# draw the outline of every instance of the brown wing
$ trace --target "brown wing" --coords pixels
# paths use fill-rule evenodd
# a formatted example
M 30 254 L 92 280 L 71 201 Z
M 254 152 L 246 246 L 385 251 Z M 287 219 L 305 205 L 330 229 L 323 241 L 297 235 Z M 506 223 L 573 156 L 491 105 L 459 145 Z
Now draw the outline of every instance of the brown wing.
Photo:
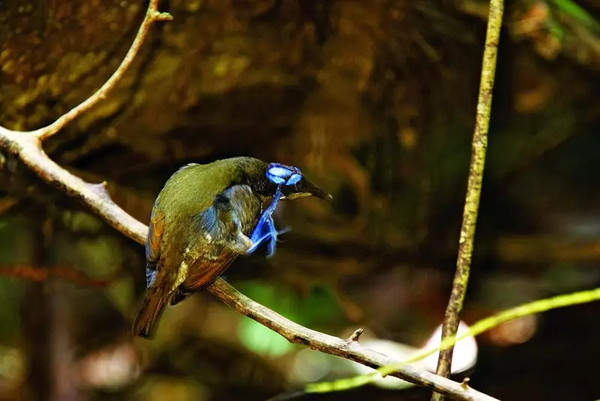
M 147 241 L 146 242 L 146 256 L 148 268 L 155 270 L 156 268 L 156 264 L 160 257 L 160 246 L 165 224 L 165 216 L 161 209 L 155 206 L 152 212 Z
M 193 267 L 181 287 L 184 292 L 194 292 L 204 289 L 215 281 L 231 264 L 237 255 L 229 250 L 223 250 L 223 251 L 216 260 L 208 262 L 198 260 Z

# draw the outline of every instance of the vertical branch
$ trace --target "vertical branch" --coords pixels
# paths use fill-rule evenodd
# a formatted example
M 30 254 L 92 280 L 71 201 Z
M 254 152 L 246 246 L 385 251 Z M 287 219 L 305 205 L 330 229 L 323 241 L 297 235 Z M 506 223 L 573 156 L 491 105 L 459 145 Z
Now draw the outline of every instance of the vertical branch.
M 26 367 L 25 376 L 24 398 L 33 401 L 45 401 L 53 391 L 53 386 L 51 360 L 51 335 L 50 330 L 52 322 L 52 314 L 49 306 L 50 294 L 49 288 L 46 282 L 33 282 L 26 285 L 21 303 L 22 307 L 21 312 L 23 321 L 22 326 L 22 336 Z M 31 244 L 32 248 L 30 264 L 34 266 L 44 266 L 46 261 L 47 253 L 46 239 L 42 227 L 43 217 L 38 213 L 30 226 L 32 235 Z
M 442 340 L 456 335 L 459 322 L 459 316 L 462 309 L 469 277 L 475 232 L 482 182 L 487 144 L 487 138 L 490 116 L 498 46 L 504 6 L 502 0 L 491 0 L 489 10 L 487 29 L 483 59 L 475 125 L 472 143 L 472 149 L 466 196 L 460 235 L 456 270 L 449 302 L 445 314 L 442 333 Z M 440 355 L 436 373 L 444 377 L 449 377 L 452 359 L 453 347 L 439 353 Z M 441 395 L 434 393 L 433 400 L 441 399 Z

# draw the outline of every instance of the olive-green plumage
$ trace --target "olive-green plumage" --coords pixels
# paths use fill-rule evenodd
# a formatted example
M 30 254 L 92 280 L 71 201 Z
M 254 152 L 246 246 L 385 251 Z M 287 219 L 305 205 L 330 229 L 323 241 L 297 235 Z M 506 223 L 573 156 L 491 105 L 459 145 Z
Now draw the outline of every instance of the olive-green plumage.
M 232 262 L 238 255 L 245 254 L 252 244 L 249 237 L 264 209 L 273 198 L 277 186 L 267 178 L 266 173 L 269 164 L 254 158 L 240 157 L 221 160 L 205 165 L 192 164 L 185 166 L 171 176 L 156 199 L 152 212 L 146 249 L 148 291 L 134 322 L 134 334 L 147 337 L 151 334 L 153 325 L 165 305 L 177 303 L 191 293 L 201 290 L 212 283 Z M 330 197 L 304 177 L 299 183 L 282 191 L 287 199 L 313 194 L 325 198 Z

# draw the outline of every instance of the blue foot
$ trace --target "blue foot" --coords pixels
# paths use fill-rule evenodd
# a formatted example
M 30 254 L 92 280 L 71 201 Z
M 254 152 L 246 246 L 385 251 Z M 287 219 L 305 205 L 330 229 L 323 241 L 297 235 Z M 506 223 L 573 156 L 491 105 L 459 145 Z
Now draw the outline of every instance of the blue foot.
M 272 202 L 263 212 L 257 224 L 250 237 L 252 245 L 245 253 L 250 254 L 256 250 L 264 241 L 268 241 L 267 256 L 268 258 L 274 254 L 278 234 L 285 232 L 287 230 L 278 231 L 275 227 L 274 221 L 272 215 L 276 209 L 277 205 L 280 200 L 282 195 L 280 186 L 278 186 Z

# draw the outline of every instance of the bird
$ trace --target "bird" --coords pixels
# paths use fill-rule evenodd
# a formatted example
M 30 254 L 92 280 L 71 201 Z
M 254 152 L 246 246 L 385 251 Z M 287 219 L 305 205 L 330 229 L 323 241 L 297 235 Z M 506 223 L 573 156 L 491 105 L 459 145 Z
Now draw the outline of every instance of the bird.
M 229 266 L 237 256 L 250 254 L 263 243 L 267 243 L 268 256 L 273 253 L 279 232 L 275 227 L 272 216 L 280 200 L 293 199 L 305 196 L 314 196 L 331 201 L 332 196 L 307 179 L 299 168 L 278 163 L 268 163 L 252 157 L 236 157 L 216 161 L 208 164 L 189 164 L 182 167 L 169 178 L 155 200 L 151 214 L 146 245 L 146 294 L 134 320 L 133 329 L 134 334 L 141 337 L 152 337 L 155 324 L 166 305 L 174 305 L 196 292 L 203 290 L 215 281 Z

